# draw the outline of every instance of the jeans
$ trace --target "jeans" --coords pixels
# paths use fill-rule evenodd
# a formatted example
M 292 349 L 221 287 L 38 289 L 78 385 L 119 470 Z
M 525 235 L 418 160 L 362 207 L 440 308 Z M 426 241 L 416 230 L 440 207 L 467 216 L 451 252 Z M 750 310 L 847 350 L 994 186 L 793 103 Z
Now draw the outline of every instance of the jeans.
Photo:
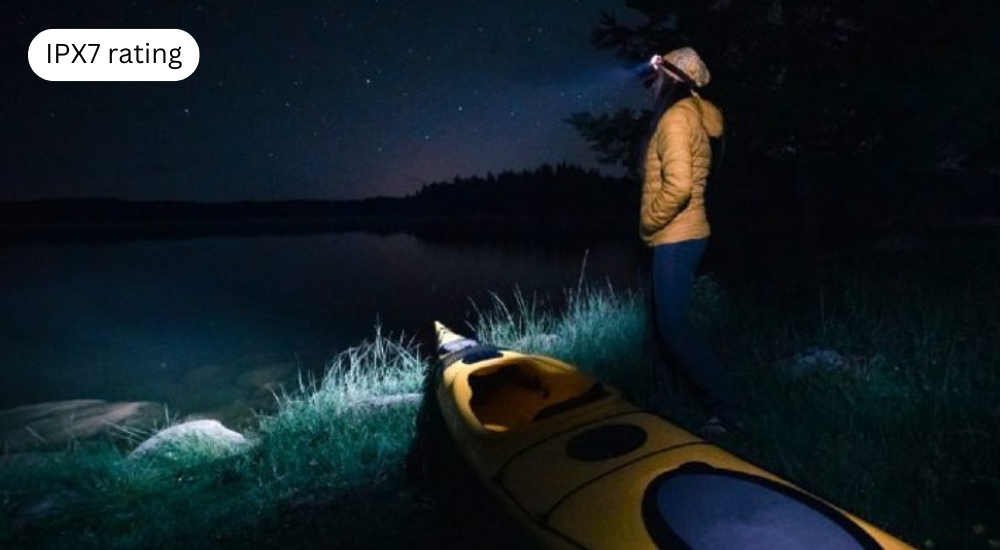
M 660 337 L 679 362 L 683 372 L 705 397 L 709 410 L 724 421 L 736 422 L 739 414 L 735 392 L 726 374 L 705 339 L 694 327 L 689 316 L 696 270 L 707 244 L 707 239 L 697 239 L 654 246 L 653 251 L 652 280 L 653 301 L 657 331 Z

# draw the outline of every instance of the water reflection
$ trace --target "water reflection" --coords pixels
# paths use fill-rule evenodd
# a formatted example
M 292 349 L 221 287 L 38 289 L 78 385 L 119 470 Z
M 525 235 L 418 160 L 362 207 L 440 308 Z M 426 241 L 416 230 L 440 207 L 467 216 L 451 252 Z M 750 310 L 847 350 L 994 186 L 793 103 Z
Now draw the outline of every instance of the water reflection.
M 0 374 L 0 408 L 69 399 L 161 402 L 182 414 L 201 412 L 216 416 L 244 414 L 270 397 L 277 384 L 294 381 L 299 371 L 319 373 L 332 354 L 373 335 L 377 322 L 384 330 L 430 337 L 430 321 L 439 317 L 458 327 L 474 318 L 472 303 L 486 304 L 492 291 L 508 297 L 514 288 L 559 300 L 564 289 L 577 285 L 586 258 L 586 278 L 632 287 L 637 279 L 633 245 L 605 241 L 544 248 L 505 243 L 488 245 L 433 243 L 402 234 L 333 233 L 312 235 L 233 237 L 91 245 L 35 245 L 0 248 L 0 345 L 5 359 Z

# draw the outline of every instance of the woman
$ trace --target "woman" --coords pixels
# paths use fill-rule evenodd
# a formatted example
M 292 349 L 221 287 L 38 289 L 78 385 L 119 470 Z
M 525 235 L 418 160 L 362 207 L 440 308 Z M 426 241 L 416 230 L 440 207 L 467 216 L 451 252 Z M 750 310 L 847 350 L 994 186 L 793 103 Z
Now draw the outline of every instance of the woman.
M 684 372 L 704 395 L 712 415 L 703 428 L 704 432 L 715 434 L 724 433 L 740 425 L 735 395 L 726 374 L 703 338 L 694 328 L 689 319 L 689 309 L 697 265 L 705 249 L 710 232 L 705 207 L 705 189 L 713 157 L 709 139 L 721 137 L 723 129 L 722 113 L 716 106 L 699 96 L 696 90 L 710 83 L 710 72 L 692 48 L 682 48 L 651 59 L 650 64 L 657 74 L 653 88 L 655 101 L 651 132 L 645 152 L 640 232 L 641 238 L 653 251 L 652 286 L 656 325 L 660 337 L 677 358 Z

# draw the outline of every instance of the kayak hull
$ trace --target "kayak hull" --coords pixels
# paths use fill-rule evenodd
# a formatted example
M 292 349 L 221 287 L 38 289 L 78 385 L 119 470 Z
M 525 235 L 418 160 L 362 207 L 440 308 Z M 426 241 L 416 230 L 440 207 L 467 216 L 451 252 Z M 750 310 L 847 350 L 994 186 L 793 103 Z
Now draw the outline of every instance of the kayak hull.
M 626 549 L 689 548 L 699 550 L 786 548 L 843 550 L 912 549 L 908 545 L 859 518 L 833 506 L 769 472 L 751 464 L 660 417 L 644 411 L 622 398 L 618 391 L 553 358 L 498 349 L 460 336 L 438 323 L 441 369 L 437 398 L 446 425 L 461 454 L 506 511 L 540 547 L 554 549 Z

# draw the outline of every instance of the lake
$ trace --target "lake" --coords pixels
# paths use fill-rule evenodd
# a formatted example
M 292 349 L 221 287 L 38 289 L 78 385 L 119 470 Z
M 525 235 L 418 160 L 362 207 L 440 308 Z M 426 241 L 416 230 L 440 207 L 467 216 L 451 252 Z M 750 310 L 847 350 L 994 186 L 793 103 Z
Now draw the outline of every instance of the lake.
M 488 244 L 431 242 L 406 234 L 380 235 L 356 232 L 297 235 L 235 236 L 93 244 L 25 244 L 0 247 L 0 344 L 3 360 L 0 370 L 0 409 L 59 400 L 153 401 L 167 404 L 177 414 L 201 413 L 218 416 L 250 408 L 268 399 L 276 384 L 293 382 L 299 372 L 319 375 L 334 354 L 373 336 L 378 324 L 384 333 L 411 335 L 429 343 L 435 318 L 462 329 L 476 317 L 474 305 L 489 307 L 492 292 L 509 299 L 514 289 L 548 298 L 557 306 L 565 289 L 576 287 L 582 275 L 590 282 L 633 288 L 639 284 L 639 270 L 635 242 L 604 240 L 562 246 L 501 243 Z

